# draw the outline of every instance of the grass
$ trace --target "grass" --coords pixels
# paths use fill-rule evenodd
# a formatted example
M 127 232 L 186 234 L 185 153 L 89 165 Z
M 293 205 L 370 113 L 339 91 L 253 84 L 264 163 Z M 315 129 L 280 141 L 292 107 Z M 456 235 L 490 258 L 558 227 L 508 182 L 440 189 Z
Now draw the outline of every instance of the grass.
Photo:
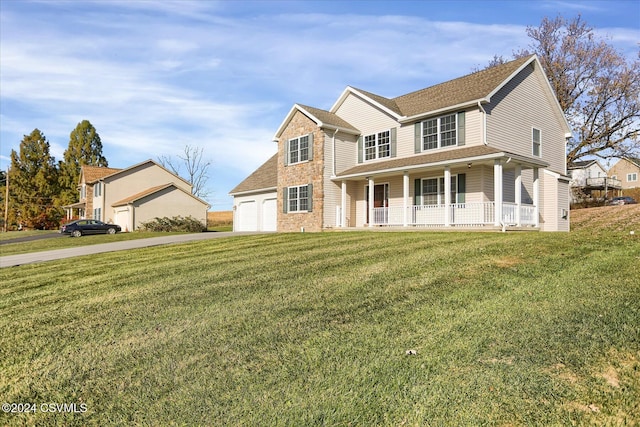
M 632 425 L 638 422 L 640 395 L 640 247 L 637 235 L 585 232 L 566 234 L 540 233 L 318 233 L 245 236 L 105 254 L 99 260 L 81 258 L 0 270 L 0 392 L 2 402 L 63 403 L 86 404 L 86 413 L 0 414 L 0 424 L 95 425 L 524 425 Z

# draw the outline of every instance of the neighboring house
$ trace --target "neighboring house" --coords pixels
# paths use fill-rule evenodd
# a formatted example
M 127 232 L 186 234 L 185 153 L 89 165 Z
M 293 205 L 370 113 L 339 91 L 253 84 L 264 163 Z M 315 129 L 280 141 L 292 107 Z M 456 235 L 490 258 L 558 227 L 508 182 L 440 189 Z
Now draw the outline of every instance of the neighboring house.
M 277 154 L 229 193 L 234 196 L 235 230 L 259 229 L 261 218 L 276 216 L 276 230 L 281 231 L 317 231 L 331 228 L 387 226 L 410 227 L 537 227 L 545 231 L 569 231 L 569 183 L 566 168 L 566 143 L 570 130 L 537 57 L 533 55 L 395 98 L 387 98 L 348 86 L 328 111 L 298 104 L 294 105 L 276 132 Z
M 621 184 L 619 180 L 614 177 L 608 177 L 606 171 L 597 160 L 589 160 L 587 161 L 578 161 L 568 166 L 569 173 L 571 177 L 570 187 L 572 188 L 571 197 L 571 202 L 578 202 L 585 198 L 593 198 L 596 191 L 598 197 L 606 196 L 610 191 L 621 190 Z
M 609 175 L 619 180 L 623 189 L 637 188 L 640 187 L 640 158 L 626 157 L 628 158 L 621 158 L 609 171 Z
M 206 225 L 206 218 L 209 205 L 204 201 L 191 194 L 192 187 L 189 183 L 152 160 L 148 160 L 125 169 L 116 169 L 92 166 L 82 166 L 79 182 L 80 200 L 77 204 L 66 206 L 68 219 L 76 212 L 78 217 L 95 219 L 120 225 L 124 231 L 133 231 L 143 223 L 158 217 L 172 217 L 176 216 L 191 217 Z

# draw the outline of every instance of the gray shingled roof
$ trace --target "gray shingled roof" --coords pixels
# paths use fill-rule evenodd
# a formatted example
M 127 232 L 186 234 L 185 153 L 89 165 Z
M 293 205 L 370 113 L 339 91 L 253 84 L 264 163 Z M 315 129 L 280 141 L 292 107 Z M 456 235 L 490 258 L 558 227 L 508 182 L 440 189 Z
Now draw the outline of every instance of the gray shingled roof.
M 313 115 L 319 120 L 325 124 L 335 127 L 352 130 L 359 133 L 359 130 L 337 115 L 328 111 L 300 104 L 297 104 L 308 112 Z
M 276 154 L 268 160 L 232 190 L 229 194 L 233 195 L 234 194 L 258 190 L 273 188 L 277 187 L 277 167 L 278 155 Z
M 423 89 L 391 99 L 380 96 L 360 89 L 354 88 L 356 90 L 401 116 L 409 117 L 485 98 L 498 87 L 513 73 L 526 62 L 530 60 L 533 56 L 527 56 L 510 62 L 489 68 L 461 77 Z

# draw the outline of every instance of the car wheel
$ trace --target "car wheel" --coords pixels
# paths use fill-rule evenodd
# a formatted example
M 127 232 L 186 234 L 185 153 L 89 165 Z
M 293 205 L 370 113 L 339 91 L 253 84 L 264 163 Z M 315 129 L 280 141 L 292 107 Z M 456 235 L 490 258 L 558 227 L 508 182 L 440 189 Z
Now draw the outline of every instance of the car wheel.
M 114 228 L 110 228 L 107 230 L 107 234 L 116 234 L 116 230 Z
M 82 232 L 79 230 L 74 230 L 72 234 L 73 237 L 80 237 L 82 236 Z

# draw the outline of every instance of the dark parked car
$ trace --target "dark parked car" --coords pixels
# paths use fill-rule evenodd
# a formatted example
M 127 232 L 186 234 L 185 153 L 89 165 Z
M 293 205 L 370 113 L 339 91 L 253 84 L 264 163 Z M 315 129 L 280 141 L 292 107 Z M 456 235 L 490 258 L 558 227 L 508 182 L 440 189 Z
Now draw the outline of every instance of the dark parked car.
M 638 203 L 631 197 L 627 196 L 624 196 L 620 197 L 616 197 L 611 200 L 610 204 L 613 205 L 623 205 L 634 204 Z
M 62 226 L 59 233 L 70 234 L 74 237 L 79 237 L 83 235 L 96 234 L 114 234 L 121 231 L 121 227 L 118 225 L 105 223 L 101 221 L 89 219 L 82 219 L 73 221 Z

